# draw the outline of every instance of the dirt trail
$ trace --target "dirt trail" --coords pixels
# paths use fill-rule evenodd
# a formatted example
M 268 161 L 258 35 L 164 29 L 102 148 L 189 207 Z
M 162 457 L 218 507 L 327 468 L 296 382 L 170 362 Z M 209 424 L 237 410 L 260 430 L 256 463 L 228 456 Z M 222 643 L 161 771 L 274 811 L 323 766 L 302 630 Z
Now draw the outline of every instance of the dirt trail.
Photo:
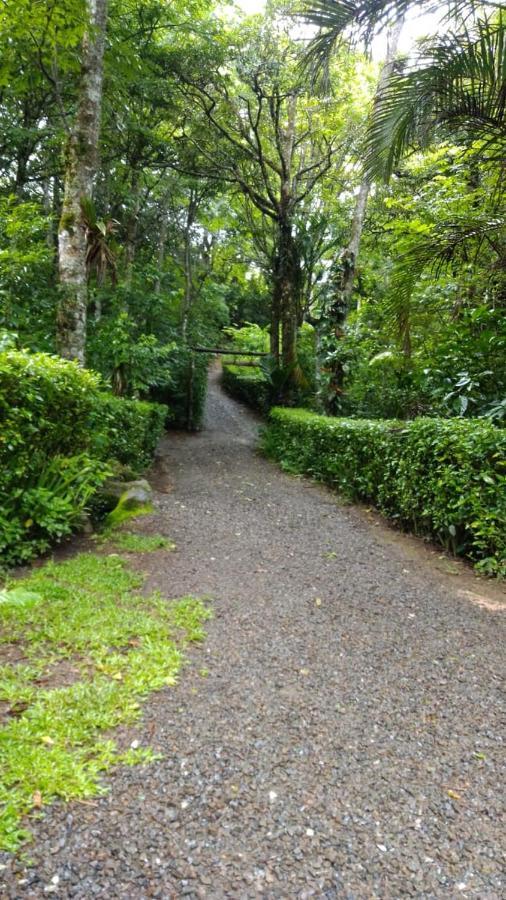
M 164 759 L 148 767 L 118 771 L 109 778 L 110 794 L 90 805 L 55 806 L 37 827 L 32 866 L 6 865 L 5 897 L 150 898 L 390 898 L 503 898 L 504 883 L 502 782 L 504 719 L 500 696 L 504 621 L 499 591 L 457 568 L 454 577 L 438 570 L 439 554 L 396 534 L 362 512 L 344 506 L 326 489 L 283 474 L 253 451 L 258 422 L 212 384 L 205 430 L 197 436 L 168 435 L 153 477 L 157 489 L 157 513 L 138 527 L 167 534 L 177 542 L 177 552 L 152 556 L 149 585 L 175 597 L 187 593 L 212 596 L 215 613 L 204 648 L 193 652 L 193 664 L 177 687 L 152 697 L 135 737 L 163 751 Z

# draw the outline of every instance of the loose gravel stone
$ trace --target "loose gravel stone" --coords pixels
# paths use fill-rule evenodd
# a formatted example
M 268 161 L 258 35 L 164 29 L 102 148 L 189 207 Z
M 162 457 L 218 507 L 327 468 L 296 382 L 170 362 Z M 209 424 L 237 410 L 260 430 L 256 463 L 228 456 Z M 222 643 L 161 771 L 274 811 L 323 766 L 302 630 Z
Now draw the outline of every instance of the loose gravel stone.
M 343 505 L 326 489 L 286 475 L 254 452 L 258 421 L 211 384 L 206 430 L 194 436 L 168 434 L 153 474 L 156 513 L 138 523 L 137 529 L 165 534 L 177 542 L 177 551 L 142 559 L 149 573 L 149 587 L 175 597 L 190 593 L 213 598 L 215 615 L 203 647 L 191 651 L 192 665 L 184 671 L 179 685 L 150 697 L 142 724 L 128 737 L 163 754 L 162 760 L 145 767 L 119 769 L 104 779 L 111 791 L 91 804 L 55 805 L 33 824 L 34 841 L 27 855 L 0 858 L 0 895 L 8 900 L 47 897 L 114 900 L 154 898 L 328 898 L 332 900 L 385 900 L 402 897 L 498 899 L 505 896 L 503 826 L 504 709 L 501 705 L 503 594 L 457 565 L 458 577 L 439 571 L 439 553 L 382 525 L 374 514 Z

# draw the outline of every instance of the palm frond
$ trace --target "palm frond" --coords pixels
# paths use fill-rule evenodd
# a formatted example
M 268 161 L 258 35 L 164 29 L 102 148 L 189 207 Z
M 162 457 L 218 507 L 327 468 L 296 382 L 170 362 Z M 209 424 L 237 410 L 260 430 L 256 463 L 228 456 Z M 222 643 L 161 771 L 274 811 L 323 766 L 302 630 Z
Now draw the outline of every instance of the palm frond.
M 394 21 L 404 17 L 410 10 L 426 14 L 439 11 L 445 18 L 454 17 L 467 18 L 483 7 L 489 7 L 493 10 L 503 8 L 503 3 L 492 0 L 480 0 L 455 0 L 449 3 L 442 0 L 307 0 L 298 14 L 308 24 L 313 25 L 328 33 L 324 38 L 328 46 L 332 47 L 346 30 L 356 38 L 368 39 Z M 313 40 L 318 41 L 319 36 Z
M 389 299 L 386 305 L 391 320 L 397 323 L 399 336 L 402 337 L 405 323 L 409 318 L 409 313 L 413 291 L 424 271 L 430 272 L 434 278 L 438 277 L 457 261 L 471 263 L 478 257 L 484 245 L 488 245 L 497 262 L 490 270 L 490 277 L 506 275 L 506 215 L 476 217 L 456 219 L 452 222 L 440 223 L 432 236 L 416 241 L 411 248 L 400 256 L 391 277 L 389 289 Z
M 448 4 L 440 0 L 306 0 L 299 15 L 309 25 L 315 26 L 320 30 L 307 46 L 305 66 L 315 81 L 327 68 L 331 57 L 345 34 L 352 39 L 365 41 L 367 45 L 374 34 L 389 26 L 392 22 L 403 18 L 411 10 L 427 13 L 440 11 L 443 18 L 460 17 L 464 19 L 472 15 L 481 7 L 489 7 L 493 10 L 502 8 L 503 4 L 489 0 L 481 3 L 474 0 L 454 0 Z
M 477 141 L 483 142 L 482 153 L 492 160 L 503 159 L 506 154 L 506 14 L 500 14 L 491 20 L 478 20 L 471 33 L 464 27 L 459 34 L 448 34 L 437 40 L 423 42 L 416 62 L 403 66 L 399 64 L 389 77 L 376 100 L 367 135 L 365 169 L 369 177 L 388 178 L 407 150 L 425 145 L 439 134 L 458 134 L 463 144 L 469 146 Z

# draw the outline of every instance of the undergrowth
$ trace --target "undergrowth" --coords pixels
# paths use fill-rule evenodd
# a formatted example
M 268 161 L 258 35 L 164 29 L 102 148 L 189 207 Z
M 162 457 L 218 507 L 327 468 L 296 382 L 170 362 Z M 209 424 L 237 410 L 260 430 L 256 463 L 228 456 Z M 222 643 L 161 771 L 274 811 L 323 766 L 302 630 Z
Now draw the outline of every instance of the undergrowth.
M 184 660 L 184 646 L 190 641 L 201 641 L 204 636 L 204 623 L 211 613 L 200 600 L 190 597 L 169 601 L 157 593 L 144 597 L 139 591 L 144 577 L 129 570 L 120 556 L 85 553 L 63 563 L 49 563 L 23 580 L 12 581 L 0 594 L 0 709 L 6 711 L 0 733 L 0 849 L 14 850 L 30 835 L 22 819 L 28 814 L 37 815 L 41 807 L 58 798 L 66 800 L 88 798 L 106 791 L 99 776 L 113 765 L 143 763 L 156 758 L 149 748 L 130 749 L 120 753 L 113 739 L 103 733 L 120 724 L 134 723 L 140 716 L 141 702 L 149 693 L 175 683 Z

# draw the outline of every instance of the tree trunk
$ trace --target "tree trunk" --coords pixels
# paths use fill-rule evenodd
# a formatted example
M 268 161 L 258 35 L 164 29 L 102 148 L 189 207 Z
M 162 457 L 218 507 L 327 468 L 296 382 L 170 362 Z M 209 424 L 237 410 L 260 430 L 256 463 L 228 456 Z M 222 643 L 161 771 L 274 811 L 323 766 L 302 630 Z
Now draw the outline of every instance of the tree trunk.
M 346 260 L 346 264 L 343 268 L 342 289 L 342 299 L 346 310 L 350 308 L 355 278 L 356 267 L 360 246 L 371 183 L 368 176 L 364 175 L 358 193 L 352 221 L 350 239 L 343 256 Z M 402 16 L 390 30 L 387 37 L 387 50 L 385 62 L 380 72 L 376 94 L 377 99 L 391 74 L 404 21 Z
M 69 137 L 66 155 L 64 197 L 58 235 L 60 288 L 61 293 L 57 316 L 57 337 L 59 352 L 64 357 L 77 360 L 83 366 L 85 362 L 86 324 L 87 308 L 86 233 L 82 202 L 91 198 L 98 165 L 98 149 L 100 129 L 103 76 L 103 61 L 107 20 L 107 0 L 87 0 L 90 24 L 82 43 L 82 60 L 78 104 L 75 122 Z
M 181 324 L 181 332 L 184 343 L 186 341 L 188 322 L 192 299 L 192 270 L 191 247 L 191 239 L 188 229 L 185 235 L 184 252 L 184 289 L 182 313 Z
M 154 285 L 154 294 L 158 296 L 161 294 L 162 281 L 162 276 L 165 259 L 166 246 L 168 230 L 168 215 L 164 204 L 162 207 L 162 215 L 159 229 L 159 233 L 157 245 L 157 274 Z
M 278 247 L 277 288 L 279 299 L 279 310 L 281 322 L 281 363 L 286 372 L 286 377 L 283 400 L 288 403 L 293 393 L 295 368 L 297 360 L 297 328 L 302 278 L 299 254 L 292 232 L 292 211 L 294 187 L 292 179 L 293 161 L 295 142 L 297 103 L 297 95 L 293 94 L 288 98 L 287 111 L 287 123 L 281 138 L 282 152 L 282 177 L 280 191 L 278 230 Z
M 181 313 L 181 334 L 184 342 L 186 342 L 189 317 L 193 296 L 193 282 L 191 236 L 192 226 L 193 226 L 197 209 L 197 200 L 192 189 L 188 202 L 184 236 L 184 288 L 183 303 Z
M 127 219 L 125 241 L 125 281 L 127 285 L 131 285 L 136 251 L 138 232 L 138 221 L 141 204 L 141 180 L 138 172 L 134 170 L 132 173 L 129 195 L 131 204 Z
M 297 334 L 298 312 L 300 304 L 301 276 L 301 269 L 299 256 L 290 221 L 280 221 L 278 240 L 278 256 L 274 297 L 277 302 L 280 321 L 281 339 L 281 364 L 287 372 L 285 399 L 289 400 L 292 392 L 294 372 L 297 360 Z
M 279 273 L 279 252 L 275 252 L 272 257 L 272 294 L 270 310 L 270 353 L 278 367 L 280 363 L 280 341 L 281 319 L 281 303 Z

